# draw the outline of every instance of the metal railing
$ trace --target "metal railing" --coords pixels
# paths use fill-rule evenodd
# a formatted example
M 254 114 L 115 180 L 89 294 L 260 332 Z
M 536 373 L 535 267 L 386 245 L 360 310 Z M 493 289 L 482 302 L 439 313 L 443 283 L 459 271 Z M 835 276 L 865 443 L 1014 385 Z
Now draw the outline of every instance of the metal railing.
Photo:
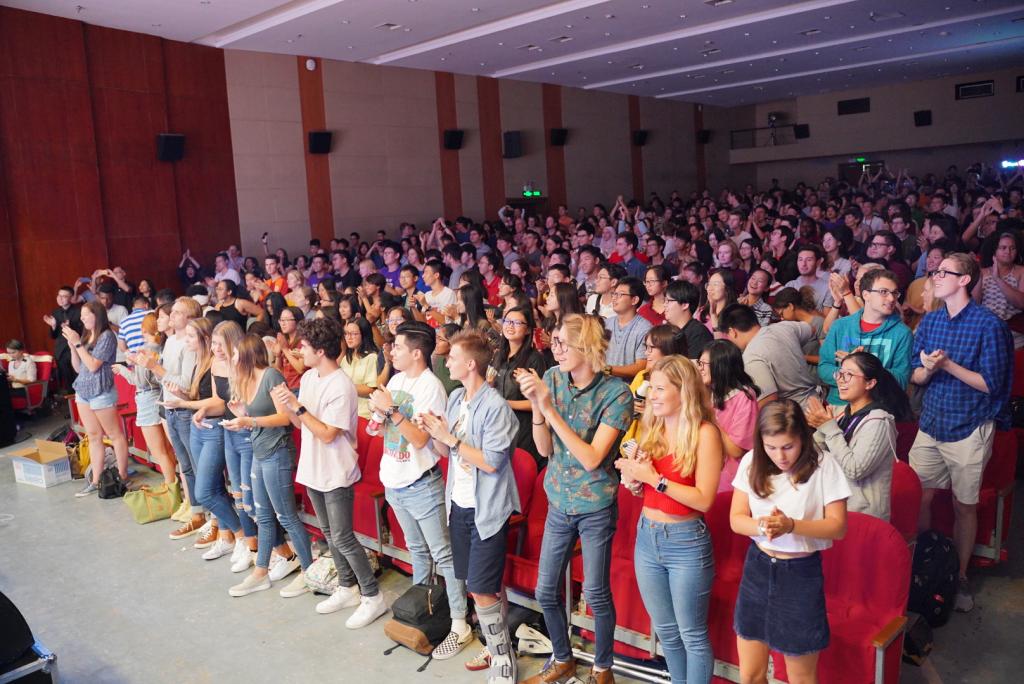
M 795 124 L 782 124 L 768 127 L 730 130 L 730 149 L 741 149 L 796 144 L 795 129 Z

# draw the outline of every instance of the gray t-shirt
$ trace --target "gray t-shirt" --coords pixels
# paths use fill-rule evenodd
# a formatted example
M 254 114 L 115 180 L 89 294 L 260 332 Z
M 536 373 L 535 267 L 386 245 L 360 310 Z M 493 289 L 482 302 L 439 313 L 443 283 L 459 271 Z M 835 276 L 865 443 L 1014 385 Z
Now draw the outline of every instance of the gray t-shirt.
M 287 425 L 282 427 L 256 427 L 252 429 L 251 438 L 253 453 L 256 458 L 267 458 L 280 448 L 284 447 L 294 451 L 294 444 L 290 438 L 291 426 Z M 275 415 L 277 412 L 270 394 L 271 388 L 285 382 L 283 375 L 277 370 L 273 368 L 267 368 L 264 372 L 252 402 L 246 405 L 247 416 L 260 417 Z
M 793 399 L 803 406 L 816 391 L 817 383 L 804 357 L 803 345 L 815 337 L 811 327 L 805 323 L 793 321 L 784 321 L 761 328 L 743 352 L 744 368 L 761 391 L 758 400 L 775 393 L 781 399 Z
M 644 338 L 653 325 L 646 319 L 639 315 L 635 315 L 633 319 L 623 327 L 619 325 L 618 316 L 614 315 L 606 319 L 606 326 L 611 333 L 611 338 L 606 355 L 606 363 L 611 366 L 626 366 L 631 365 L 645 356 Z
M 828 274 L 820 274 L 814 281 L 807 283 L 803 282 L 800 277 L 786 283 L 785 287 L 791 287 L 799 290 L 803 287 L 807 286 L 812 288 L 815 292 L 815 304 L 818 310 L 823 310 L 833 305 L 833 298 L 829 286 L 829 279 Z

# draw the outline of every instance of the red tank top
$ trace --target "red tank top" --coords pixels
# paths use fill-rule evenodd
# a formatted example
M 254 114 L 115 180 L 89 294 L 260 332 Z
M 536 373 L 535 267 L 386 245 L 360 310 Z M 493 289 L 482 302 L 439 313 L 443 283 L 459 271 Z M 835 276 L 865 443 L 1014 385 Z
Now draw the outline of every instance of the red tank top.
M 643 505 L 647 507 L 657 509 L 667 514 L 678 516 L 686 516 L 697 512 L 672 498 L 666 494 L 658 492 L 655 487 L 645 484 Z M 667 455 L 659 459 L 653 459 L 652 463 L 659 474 L 670 481 L 689 486 L 695 486 L 695 474 L 684 477 L 673 466 L 673 455 Z

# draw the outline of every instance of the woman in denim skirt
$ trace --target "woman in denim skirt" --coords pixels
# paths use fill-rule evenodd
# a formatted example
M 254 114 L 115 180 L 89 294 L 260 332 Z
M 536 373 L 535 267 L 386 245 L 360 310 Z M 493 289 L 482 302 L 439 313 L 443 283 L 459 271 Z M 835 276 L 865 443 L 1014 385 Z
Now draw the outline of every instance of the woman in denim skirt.
M 772 401 L 761 410 L 753 450 L 744 456 L 733 482 L 734 492 L 730 514 L 732 531 L 753 539 L 747 553 L 734 616 L 742 682 L 766 682 L 769 650 L 784 654 L 790 683 L 816 683 L 819 653 L 829 645 L 830 633 L 825 607 L 824 584 L 820 553 L 846 534 L 846 502 L 851 494 L 845 474 L 829 454 L 817 451 L 810 427 L 799 404 L 789 399 Z

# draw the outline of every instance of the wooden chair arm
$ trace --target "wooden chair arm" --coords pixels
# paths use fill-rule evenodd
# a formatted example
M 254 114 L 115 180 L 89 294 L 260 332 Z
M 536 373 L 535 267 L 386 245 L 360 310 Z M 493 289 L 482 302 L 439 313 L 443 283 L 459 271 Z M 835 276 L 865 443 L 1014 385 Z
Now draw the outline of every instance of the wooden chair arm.
M 878 648 L 885 649 L 892 643 L 904 628 L 907 622 L 907 618 L 904 614 L 892 619 L 888 624 L 872 637 L 872 644 L 874 648 Z

